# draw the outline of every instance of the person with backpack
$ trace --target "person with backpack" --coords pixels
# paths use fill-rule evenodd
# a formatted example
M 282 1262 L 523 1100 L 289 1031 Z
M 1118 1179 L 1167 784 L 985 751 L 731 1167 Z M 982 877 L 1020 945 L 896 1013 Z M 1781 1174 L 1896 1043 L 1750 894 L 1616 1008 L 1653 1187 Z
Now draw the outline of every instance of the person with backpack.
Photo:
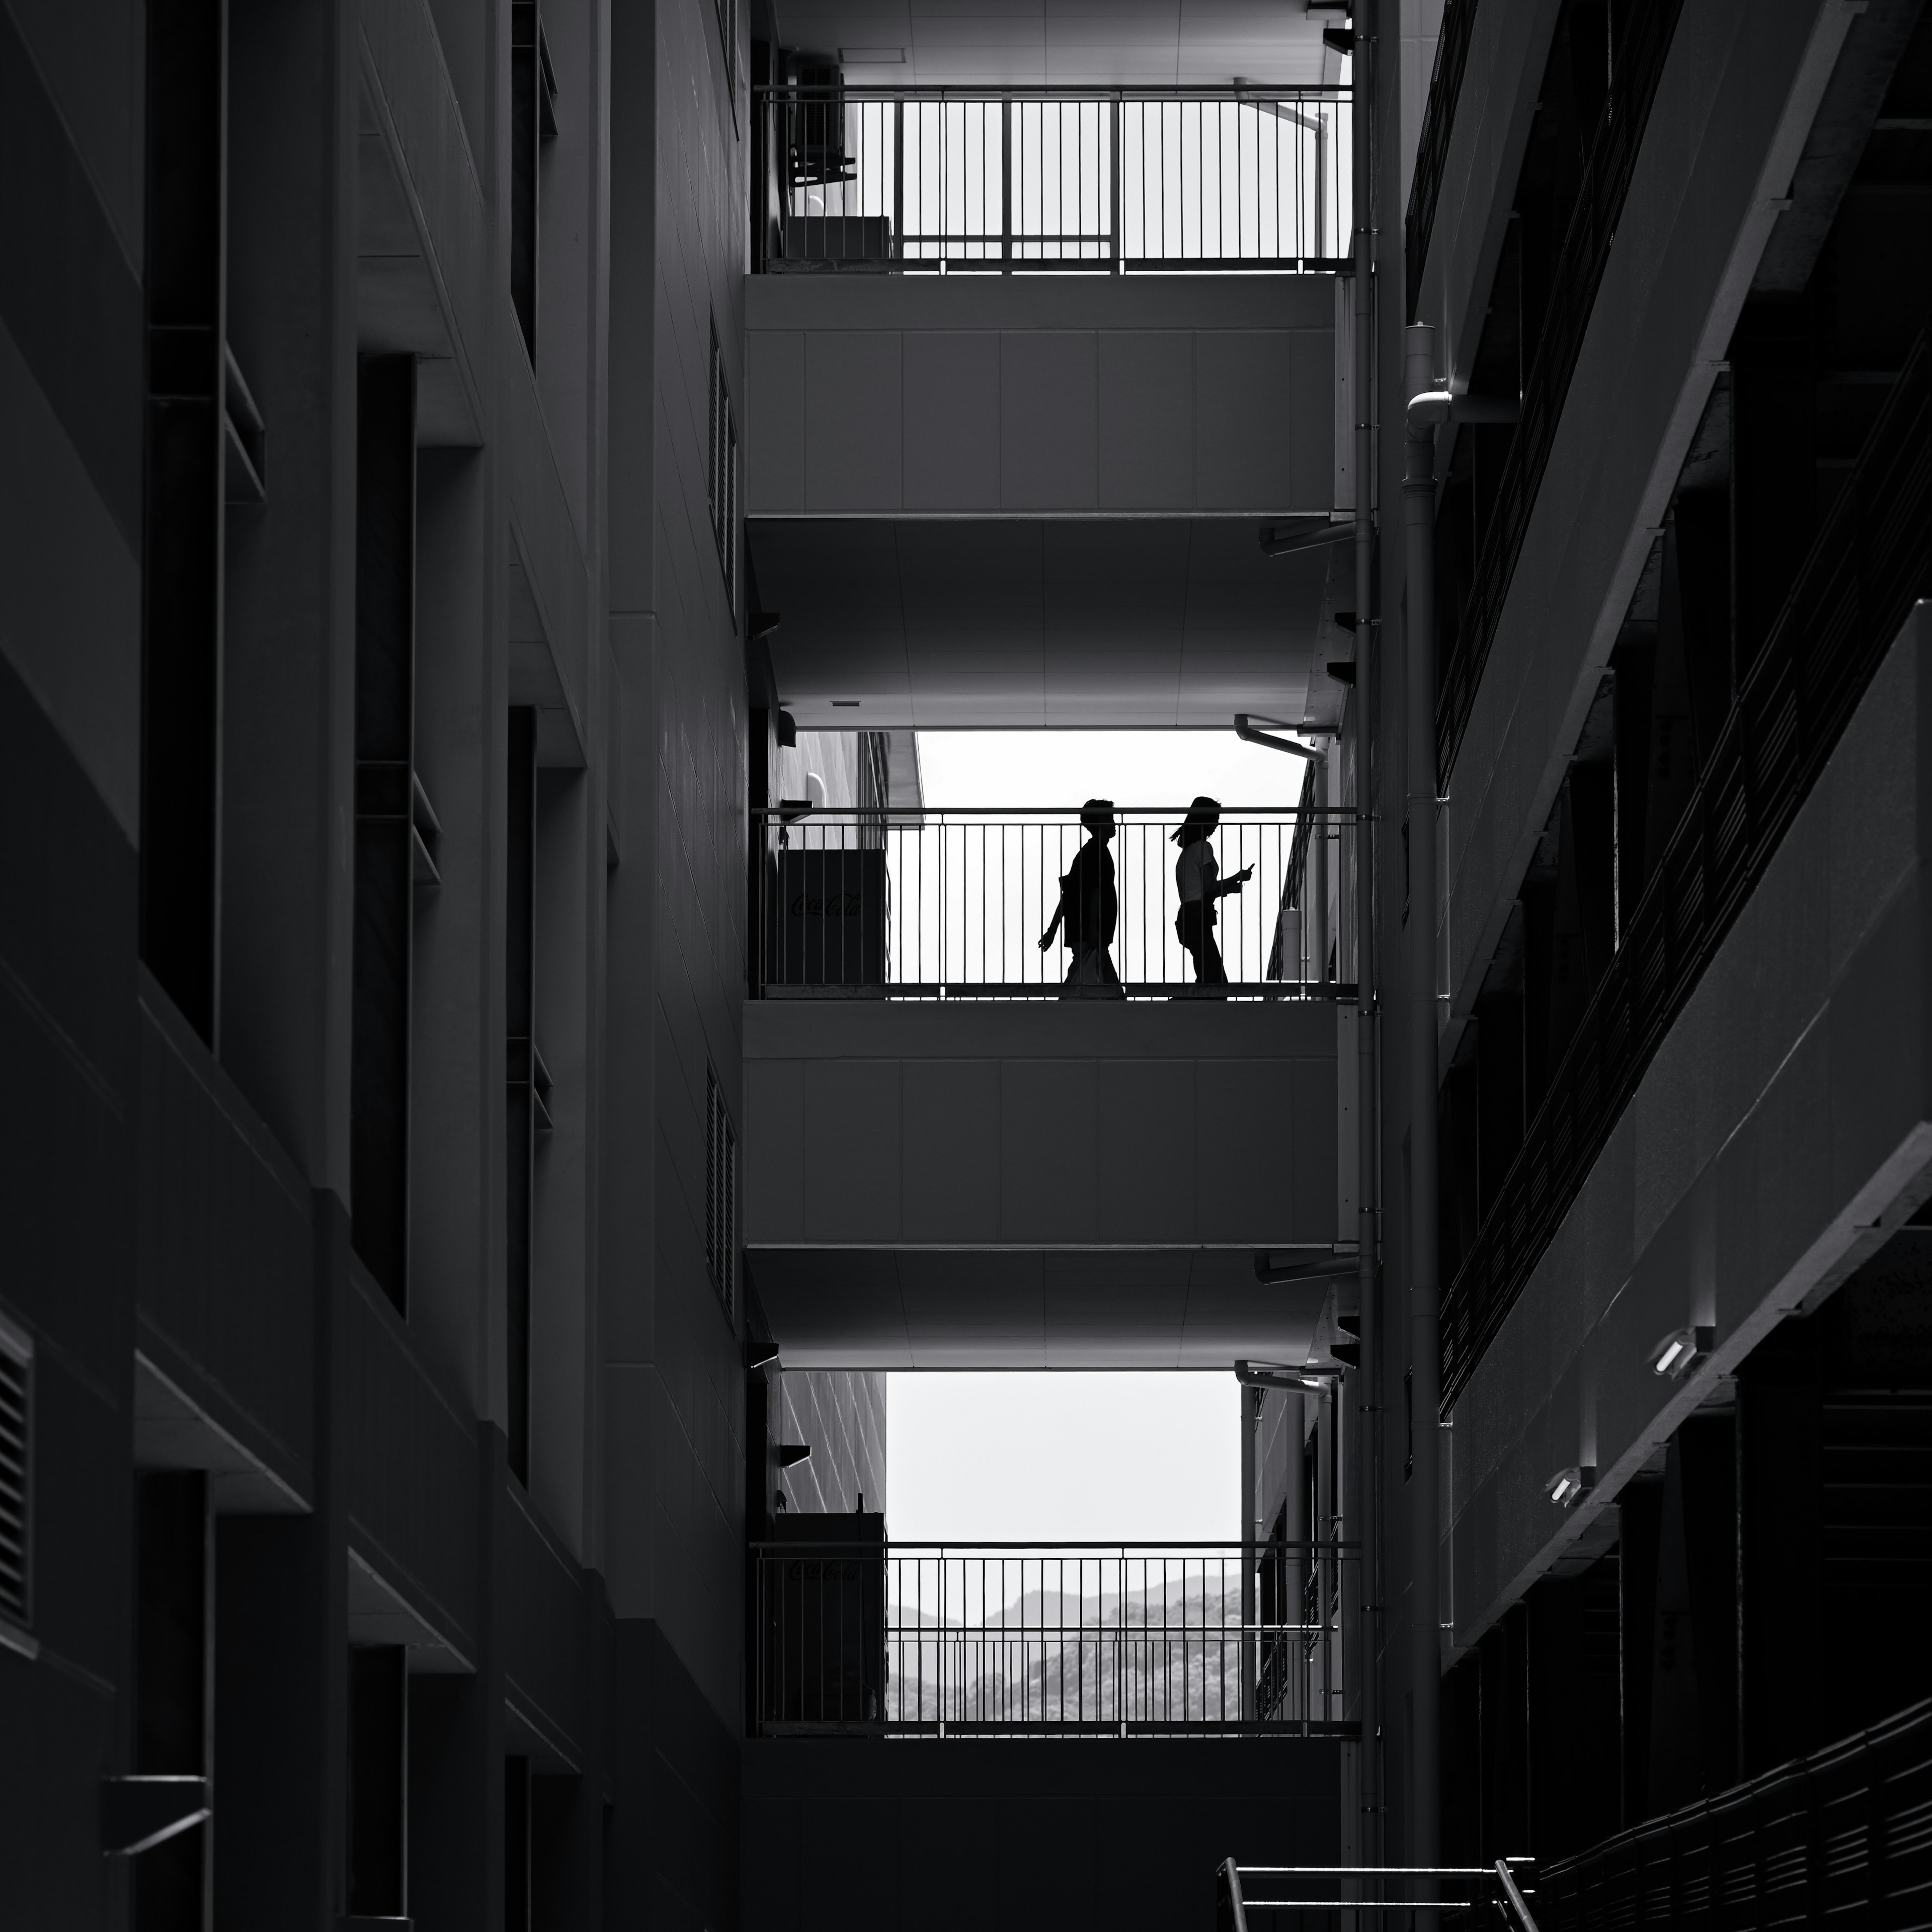
M 1042 953 L 1050 949 L 1058 929 L 1073 956 L 1060 998 L 1125 998 L 1109 950 L 1118 925 L 1118 902 L 1114 863 L 1108 847 L 1117 831 L 1111 800 L 1089 800 L 1082 808 L 1081 823 L 1089 836 L 1061 880 L 1060 897 L 1052 920 L 1038 942 Z

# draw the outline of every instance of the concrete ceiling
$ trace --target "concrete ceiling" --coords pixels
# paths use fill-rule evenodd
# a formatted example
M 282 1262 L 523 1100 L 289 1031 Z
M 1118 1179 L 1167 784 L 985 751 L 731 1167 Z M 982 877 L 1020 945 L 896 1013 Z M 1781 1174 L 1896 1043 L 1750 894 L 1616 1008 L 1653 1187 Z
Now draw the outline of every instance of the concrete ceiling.
M 886 1370 L 1046 1369 L 1225 1369 L 1243 1358 L 1302 1364 L 1315 1352 L 1317 1325 L 1331 1283 L 1267 1286 L 1258 1282 L 1246 1250 L 1006 1252 L 761 1249 L 751 1252 L 746 1262 L 785 1366 Z
M 1340 77 L 1340 59 L 1322 44 L 1322 26 L 1342 23 L 1346 16 L 1330 8 L 1305 12 L 1304 0 L 775 0 L 778 40 L 785 49 L 821 52 L 840 60 L 851 85 L 1225 85 L 1238 78 L 1293 84 L 1331 82 Z
M 1260 551 L 1256 523 L 1237 519 L 768 520 L 748 526 L 759 604 L 782 616 L 770 645 L 781 698 L 800 725 L 812 728 L 1224 728 L 1239 710 L 1293 722 L 1332 721 L 1342 693 L 1319 667 L 1352 655 L 1352 640 L 1333 622 L 1336 604 L 1352 604 L 1352 551 L 1340 543 L 1270 560 Z

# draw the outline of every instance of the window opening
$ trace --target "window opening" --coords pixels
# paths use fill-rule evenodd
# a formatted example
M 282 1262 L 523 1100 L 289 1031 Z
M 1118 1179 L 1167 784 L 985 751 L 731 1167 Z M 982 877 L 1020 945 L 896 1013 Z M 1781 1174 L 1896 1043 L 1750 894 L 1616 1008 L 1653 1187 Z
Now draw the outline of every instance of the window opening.
M 710 331 L 709 431 L 707 494 L 713 530 L 724 578 L 728 604 L 735 613 L 737 604 L 738 448 L 734 416 L 715 322 Z
M 707 1069 L 706 1249 L 707 1267 L 728 1319 L 735 1319 L 735 1268 L 737 1241 L 735 1179 L 735 1133 L 715 1071 Z

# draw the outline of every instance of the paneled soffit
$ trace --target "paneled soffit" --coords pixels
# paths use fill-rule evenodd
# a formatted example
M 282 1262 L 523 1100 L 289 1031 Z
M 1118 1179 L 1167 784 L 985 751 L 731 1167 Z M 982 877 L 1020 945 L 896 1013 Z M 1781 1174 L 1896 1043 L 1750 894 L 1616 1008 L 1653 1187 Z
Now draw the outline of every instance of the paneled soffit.
M 1304 10 L 1304 0 L 778 0 L 776 8 L 778 41 L 786 49 L 823 53 L 839 61 L 850 85 L 1222 86 L 1239 78 L 1293 84 L 1330 83 L 1340 77 L 1340 58 L 1322 44 L 1322 28 L 1345 18 L 1334 9 Z
M 1243 1358 L 1300 1365 L 1312 1358 L 1330 1284 L 1262 1285 L 1247 1250 L 1009 1252 L 763 1249 L 747 1256 L 760 1300 L 789 1369 L 1228 1369 Z
M 760 606 L 782 614 L 770 645 L 781 700 L 802 728 L 838 729 L 1061 728 L 1226 728 L 1238 710 L 1294 723 L 1333 722 L 1344 694 L 1324 666 L 1353 656 L 1353 641 L 1334 619 L 1354 602 L 1351 546 L 1334 544 L 1272 560 L 1262 554 L 1254 520 L 1212 518 L 1095 519 L 778 519 L 748 526 Z

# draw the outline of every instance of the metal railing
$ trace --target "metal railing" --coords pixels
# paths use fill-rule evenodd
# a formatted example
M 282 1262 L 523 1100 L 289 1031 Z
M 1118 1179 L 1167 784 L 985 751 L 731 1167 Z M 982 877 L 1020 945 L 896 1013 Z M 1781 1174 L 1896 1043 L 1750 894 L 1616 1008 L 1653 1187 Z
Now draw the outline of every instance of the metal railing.
M 1431 83 L 1418 144 L 1405 228 L 1405 244 L 1408 320 L 1414 320 L 1472 36 L 1478 0 L 1447 0 L 1442 18 Z
M 952 272 L 1336 269 L 1346 266 L 1350 220 L 1349 106 L 1346 90 L 1246 86 L 1216 89 L 881 89 L 793 85 L 756 90 L 769 166 L 759 271 Z
M 1353 998 L 1353 987 L 1322 979 L 1329 954 L 1326 881 L 1337 874 L 1335 844 L 1351 811 L 1306 805 L 1292 814 L 1228 808 L 1210 842 L 1222 886 L 1244 874 L 1241 888 L 1217 900 L 1213 926 L 1181 913 L 1174 834 L 1186 808 L 1117 808 L 1109 852 L 1117 917 L 1103 958 L 1083 958 L 1082 917 L 1062 908 L 1066 882 L 1088 838 L 1076 810 L 927 810 L 903 814 L 788 803 L 755 815 L 752 829 L 764 878 L 753 950 L 753 992 L 760 998 Z
M 1230 1857 L 1216 1869 L 1217 1932 L 1250 1932 L 1248 1914 L 1268 1914 L 1263 1924 L 1279 1927 L 1278 1914 L 1357 1914 L 1357 1923 L 1400 1915 L 1398 1923 L 1406 1925 L 1419 1906 L 1435 1908 L 1449 1923 L 1491 1932 L 1498 1916 L 1507 1932 L 1540 1932 L 1528 1901 L 1536 1892 L 1536 1865 L 1530 1858 L 1500 1858 L 1489 1866 L 1282 1866 L 1240 1864 Z M 1252 1881 L 1270 1897 L 1249 1896 Z
M 1438 770 L 1446 790 L 1507 596 L 1617 230 L 1654 94 L 1670 46 L 1683 0 L 1636 0 L 1628 12 L 1570 224 L 1551 278 L 1547 303 L 1520 399 L 1520 418 L 1512 435 L 1467 596 L 1459 608 L 1442 608 L 1437 712 Z
M 1716 1796 L 1624 1832 L 1585 1852 L 1552 1864 L 1545 1873 L 1540 1911 L 1548 1932 L 1601 1932 L 1640 1925 L 1663 1932 L 1833 1925 L 1886 1928 L 1924 1925 L 1932 1888 L 1932 1700 L 1916 1704 L 1876 1726 Z
M 1646 1070 L 1771 861 L 1918 598 L 1932 594 L 1932 347 L 1922 334 L 1769 635 L 1746 677 L 1685 809 L 1584 1012 L 1538 1112 L 1442 1305 L 1442 1413 L 1448 1414 L 1558 1229 Z
M 1342 1645 L 1345 1570 L 1356 1561 L 1354 1546 L 1340 1543 L 951 1545 L 836 1541 L 837 1517 L 826 1517 L 824 1544 L 790 1540 L 754 1544 L 758 1626 L 755 1722 L 764 1736 L 844 1732 L 935 1738 L 1351 1734 L 1342 1712 Z

